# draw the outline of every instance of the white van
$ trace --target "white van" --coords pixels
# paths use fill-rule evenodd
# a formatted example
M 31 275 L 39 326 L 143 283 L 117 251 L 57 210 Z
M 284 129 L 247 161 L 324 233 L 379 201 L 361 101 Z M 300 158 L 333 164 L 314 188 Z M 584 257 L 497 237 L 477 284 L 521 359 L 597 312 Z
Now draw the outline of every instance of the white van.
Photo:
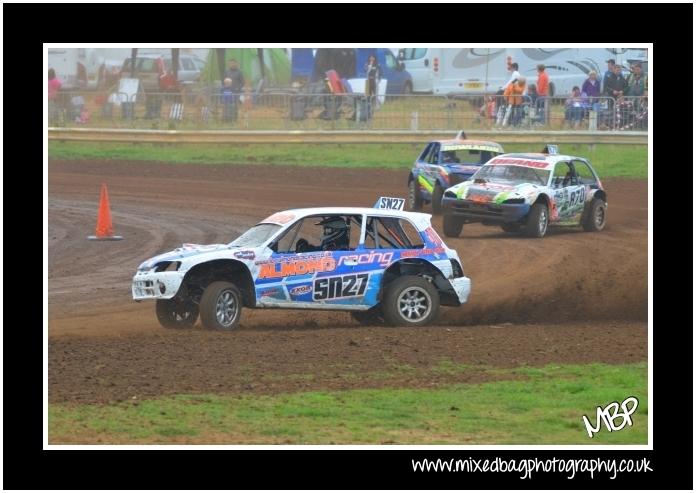
M 535 83 L 537 75 L 537 64 L 544 64 L 550 79 L 550 96 L 570 94 L 573 86 L 581 86 L 588 76 L 590 70 L 596 70 L 600 79 L 606 70 L 606 60 L 615 59 L 619 64 L 626 63 L 631 59 L 642 59 L 647 61 L 647 49 L 606 48 L 405 48 L 399 50 L 399 55 L 403 61 L 406 69 L 412 75 L 414 92 L 439 94 L 494 93 L 510 79 L 510 73 L 507 69 L 508 57 L 518 64 L 520 74 L 526 76 L 529 84 Z

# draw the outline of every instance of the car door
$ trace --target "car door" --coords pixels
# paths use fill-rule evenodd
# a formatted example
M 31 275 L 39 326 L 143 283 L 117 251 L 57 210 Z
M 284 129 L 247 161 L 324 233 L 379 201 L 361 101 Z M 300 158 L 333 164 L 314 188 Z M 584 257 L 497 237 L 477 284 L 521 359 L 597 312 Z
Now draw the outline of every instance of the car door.
M 555 208 L 551 213 L 551 219 L 561 223 L 578 222 L 584 206 L 586 193 L 586 189 L 579 178 L 576 172 L 572 162 L 563 161 L 555 164 L 554 173 L 551 181 Z
M 327 305 L 351 305 L 358 304 L 366 285 L 364 276 L 357 276 L 353 269 L 356 264 L 352 259 L 360 239 L 362 221 L 361 216 L 345 216 L 351 218 L 349 248 L 344 250 L 323 251 L 319 250 L 297 252 L 298 240 L 303 239 L 313 247 L 320 248 L 322 228 L 317 225 L 326 215 L 304 217 L 293 225 L 270 247 L 273 251 L 268 260 L 267 265 L 260 270 L 256 284 L 257 298 L 265 306 L 278 306 L 317 309 L 328 309 Z

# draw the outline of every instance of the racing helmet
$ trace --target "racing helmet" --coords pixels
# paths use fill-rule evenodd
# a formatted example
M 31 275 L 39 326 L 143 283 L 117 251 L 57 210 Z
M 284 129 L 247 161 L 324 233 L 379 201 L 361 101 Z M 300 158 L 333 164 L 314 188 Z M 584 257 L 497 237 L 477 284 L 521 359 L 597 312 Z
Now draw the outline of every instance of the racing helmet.
M 323 233 L 321 239 L 321 246 L 322 250 L 331 249 L 343 249 L 348 248 L 350 236 L 350 229 L 348 224 L 340 217 L 328 217 L 315 224 L 323 226 Z

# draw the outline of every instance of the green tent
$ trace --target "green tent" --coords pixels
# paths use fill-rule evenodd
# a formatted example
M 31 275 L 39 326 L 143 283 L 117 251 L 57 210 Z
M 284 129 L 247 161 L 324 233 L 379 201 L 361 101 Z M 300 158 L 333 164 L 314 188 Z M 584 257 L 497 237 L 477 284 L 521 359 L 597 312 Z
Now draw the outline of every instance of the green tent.
M 252 87 L 256 88 L 260 79 L 264 77 L 266 86 L 281 87 L 286 87 L 290 86 L 291 67 L 288 55 L 283 49 L 275 48 L 256 49 L 252 48 L 225 48 L 224 53 L 224 63 L 220 65 L 219 54 L 223 51 L 219 49 L 210 49 L 207 60 L 206 66 L 201 78 L 208 83 L 220 82 L 221 78 L 220 67 L 227 69 L 229 60 L 236 59 L 247 83 L 251 82 Z

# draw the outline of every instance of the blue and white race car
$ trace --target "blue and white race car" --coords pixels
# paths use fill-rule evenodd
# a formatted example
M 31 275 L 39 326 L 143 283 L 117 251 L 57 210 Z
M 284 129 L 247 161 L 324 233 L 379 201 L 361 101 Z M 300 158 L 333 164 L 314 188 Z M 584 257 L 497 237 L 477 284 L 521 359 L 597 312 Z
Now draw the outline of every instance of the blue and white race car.
M 349 311 L 361 323 L 387 322 L 392 325 L 405 326 L 428 325 L 437 315 L 440 305 L 459 306 L 467 300 L 470 290 L 470 279 L 464 276 L 458 253 L 447 247 L 431 226 L 429 214 L 402 211 L 404 200 L 382 197 L 373 208 L 326 207 L 289 210 L 273 214 L 228 244 L 203 245 L 185 244 L 176 250 L 151 258 L 140 265 L 133 279 L 132 294 L 135 301 L 156 299 L 156 314 L 161 324 L 167 328 L 192 327 L 200 315 L 203 326 L 212 329 L 233 329 L 239 324 L 242 307 L 335 310 Z
M 409 198 L 409 208 L 413 211 L 421 211 L 424 204 L 431 203 L 434 214 L 439 214 L 441 210 L 441 202 L 445 189 L 469 179 L 484 164 L 494 157 L 504 153 L 503 147 L 499 144 L 494 142 L 473 140 L 467 140 L 462 130 L 455 139 L 433 141 L 427 144 L 416 160 L 408 176 Z

